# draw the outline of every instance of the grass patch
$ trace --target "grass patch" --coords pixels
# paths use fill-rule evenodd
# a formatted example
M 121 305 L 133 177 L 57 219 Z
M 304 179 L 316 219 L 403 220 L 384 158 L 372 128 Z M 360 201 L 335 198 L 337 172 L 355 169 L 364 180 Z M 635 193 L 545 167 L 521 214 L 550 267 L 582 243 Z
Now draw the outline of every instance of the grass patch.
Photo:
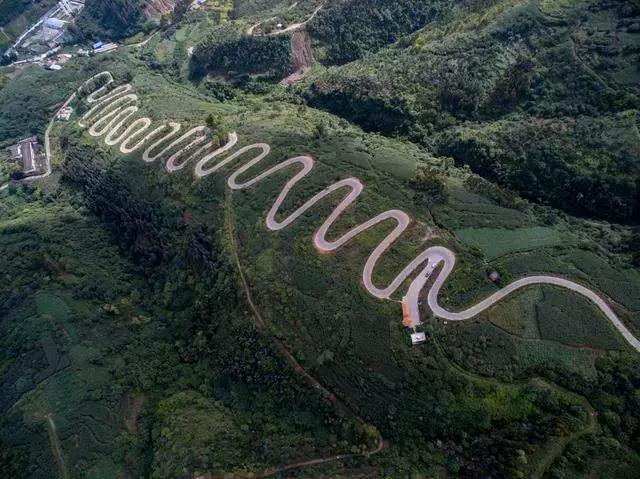
M 556 228 L 537 226 L 510 230 L 502 229 L 480 228 L 465 228 L 456 231 L 456 234 L 462 242 L 478 248 L 482 251 L 489 260 L 514 252 L 525 251 L 546 247 L 558 246 L 566 244 L 566 238 Z

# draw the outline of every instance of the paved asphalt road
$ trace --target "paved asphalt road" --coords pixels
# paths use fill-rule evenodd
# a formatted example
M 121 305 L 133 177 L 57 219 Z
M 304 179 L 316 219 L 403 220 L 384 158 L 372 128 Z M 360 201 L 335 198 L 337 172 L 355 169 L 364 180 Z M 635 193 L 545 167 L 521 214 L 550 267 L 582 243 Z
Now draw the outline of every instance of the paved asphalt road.
M 96 137 L 104 136 L 107 144 L 113 146 L 120 144 L 120 152 L 127 154 L 139 149 L 149 141 L 167 131 L 143 152 L 143 160 L 151 162 L 169 155 L 165 167 L 170 172 L 178 171 L 199 158 L 194 170 L 195 177 L 202 178 L 214 173 L 246 153 L 253 152 L 253 158 L 235 170 L 228 179 L 228 185 L 233 191 L 249 188 L 282 169 L 292 169 L 296 172 L 286 183 L 267 214 L 266 225 L 269 230 L 276 231 L 286 228 L 321 200 L 339 190 L 345 190 L 344 197 L 313 236 L 313 244 L 320 253 L 329 253 L 338 249 L 362 232 L 382 222 L 391 221 L 396 226 L 371 253 L 363 268 L 362 281 L 367 291 L 377 299 L 389 299 L 412 273 L 422 268 L 411 284 L 403 300 L 408 307 L 412 326 L 420 324 L 419 296 L 436 269 L 442 265 L 427 294 L 427 303 L 435 316 L 452 321 L 462 321 L 474 317 L 518 289 L 531 285 L 548 284 L 571 290 L 587 298 L 597 306 L 634 349 L 640 352 L 640 342 L 626 327 L 600 295 L 577 283 L 560 277 L 543 275 L 519 279 L 468 309 L 460 312 L 450 312 L 440 306 L 438 300 L 440 289 L 453 270 L 456 259 L 452 251 L 444 247 L 430 247 L 410 262 L 388 286 L 381 288 L 374 285 L 372 279 L 373 269 L 380 258 L 411 224 L 410 215 L 400 210 L 386 211 L 351 229 L 335 240 L 327 239 L 328 231 L 342 213 L 356 201 L 364 187 L 358 178 L 347 178 L 330 185 L 315 195 L 285 219 L 276 220 L 277 213 L 294 186 L 314 169 L 314 159 L 309 156 L 300 156 L 288 159 L 245 181 L 238 180 L 270 153 L 270 147 L 267 143 L 248 144 L 212 166 L 207 167 L 211 160 L 233 148 L 239 140 L 234 132 L 225 146 L 219 147 L 207 141 L 204 125 L 195 127 L 175 139 L 181 128 L 180 124 L 173 122 L 162 124 L 140 139 L 153 123 L 150 118 L 142 117 L 131 121 L 138 109 L 134 104 L 137 98 L 131 85 L 124 85 L 108 90 L 113 79 L 107 71 L 88 80 L 88 84 L 103 76 L 107 83 L 87 97 L 88 102 L 97 104 L 80 119 L 80 126 L 89 128 L 89 135 Z

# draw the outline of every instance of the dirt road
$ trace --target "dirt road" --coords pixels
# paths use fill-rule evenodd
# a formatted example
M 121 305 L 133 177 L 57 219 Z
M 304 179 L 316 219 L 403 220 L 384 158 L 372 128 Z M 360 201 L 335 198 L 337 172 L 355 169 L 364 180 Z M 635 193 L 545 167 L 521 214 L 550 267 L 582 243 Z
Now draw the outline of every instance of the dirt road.
M 319 5 L 314 11 L 307 19 L 302 22 L 292 24 L 285 28 L 278 30 L 273 31 L 268 34 L 268 36 L 275 36 L 286 33 L 299 30 L 303 28 L 306 24 L 312 20 L 323 7 L 323 5 Z M 260 21 L 252 25 L 247 29 L 246 33 L 249 35 L 253 35 L 255 29 L 264 23 L 271 21 L 276 19 L 278 17 L 272 17 Z M 291 9 L 297 5 L 292 5 Z

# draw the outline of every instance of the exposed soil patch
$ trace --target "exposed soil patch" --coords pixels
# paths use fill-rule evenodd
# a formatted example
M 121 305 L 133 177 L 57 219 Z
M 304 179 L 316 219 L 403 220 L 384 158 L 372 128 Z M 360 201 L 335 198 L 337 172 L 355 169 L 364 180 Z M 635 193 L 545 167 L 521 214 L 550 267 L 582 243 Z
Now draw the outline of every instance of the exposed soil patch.
M 292 62 L 294 71 L 280 82 L 281 85 L 288 86 L 305 77 L 311 66 L 313 56 L 310 39 L 306 31 L 295 31 L 291 38 Z
M 145 402 L 146 398 L 143 393 L 137 397 L 132 395 L 128 394 L 126 398 L 127 403 L 126 405 L 125 418 L 124 422 L 125 428 L 129 433 L 135 433 L 137 430 L 137 420 L 140 413 Z
M 171 13 L 175 6 L 176 0 L 150 0 L 145 7 L 144 11 L 145 17 L 150 18 L 160 17 L 165 14 Z

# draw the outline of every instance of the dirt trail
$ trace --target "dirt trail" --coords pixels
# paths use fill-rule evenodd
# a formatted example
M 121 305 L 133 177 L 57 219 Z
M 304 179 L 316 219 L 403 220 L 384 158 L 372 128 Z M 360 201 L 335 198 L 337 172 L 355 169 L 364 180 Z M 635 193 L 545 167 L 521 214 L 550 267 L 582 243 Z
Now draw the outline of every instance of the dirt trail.
M 124 425 L 126 430 L 130 433 L 134 433 L 137 432 L 137 423 L 138 417 L 144 405 L 146 398 L 144 394 L 140 394 L 139 396 L 128 394 L 126 399 L 127 403 L 125 413 Z
M 323 5 L 319 5 L 314 11 L 306 20 L 301 22 L 292 24 L 285 28 L 278 30 L 273 31 L 267 34 L 269 36 L 276 36 L 281 34 L 299 30 L 306 26 L 318 13 L 323 7 Z M 247 35 L 252 35 L 257 27 L 269 21 L 275 20 L 278 17 L 272 17 L 267 19 L 259 21 L 255 24 L 250 26 L 247 30 Z M 295 7 L 297 3 L 290 7 L 290 9 Z
M 57 429 L 53 419 L 52 414 L 47 414 L 46 419 L 47 429 L 53 453 L 60 472 L 60 477 L 63 479 L 68 479 L 69 476 L 67 470 L 61 445 L 57 433 Z
M 382 452 L 385 446 L 384 440 L 380 436 L 378 443 L 375 449 L 369 452 L 360 454 L 348 454 L 338 455 L 304 461 L 294 463 L 269 469 L 258 475 L 259 478 L 264 478 L 290 470 L 308 467 L 346 459 L 358 457 L 367 457 Z
M 297 23 L 292 24 L 284 29 L 274 31 L 268 34 L 270 36 L 274 36 L 293 31 L 299 30 L 306 26 L 307 23 L 314 19 L 314 18 L 323 7 L 323 5 L 319 5 L 314 11 L 305 21 Z
M 280 81 L 280 85 L 287 86 L 304 78 L 310 69 L 313 57 L 310 38 L 306 31 L 302 30 L 294 32 L 291 38 L 292 62 L 294 70 L 292 73 Z
M 226 218 L 229 244 L 244 291 L 249 306 L 261 330 L 267 337 L 276 346 L 277 350 L 297 374 L 302 377 L 308 386 L 320 392 L 324 398 L 347 417 L 350 417 L 361 424 L 365 424 L 365 422 L 336 397 L 334 393 L 328 390 L 303 367 L 298 362 L 288 349 L 284 342 L 271 334 L 268 324 L 254 303 L 251 292 L 240 262 L 233 225 L 235 224 L 230 191 L 226 193 Z M 368 457 L 382 452 L 385 446 L 384 440 L 380 434 L 375 448 L 363 453 L 341 454 L 307 460 L 267 469 L 256 477 L 265 478 L 285 471 L 313 466 L 330 462 L 338 461 L 349 458 L 362 457 Z

